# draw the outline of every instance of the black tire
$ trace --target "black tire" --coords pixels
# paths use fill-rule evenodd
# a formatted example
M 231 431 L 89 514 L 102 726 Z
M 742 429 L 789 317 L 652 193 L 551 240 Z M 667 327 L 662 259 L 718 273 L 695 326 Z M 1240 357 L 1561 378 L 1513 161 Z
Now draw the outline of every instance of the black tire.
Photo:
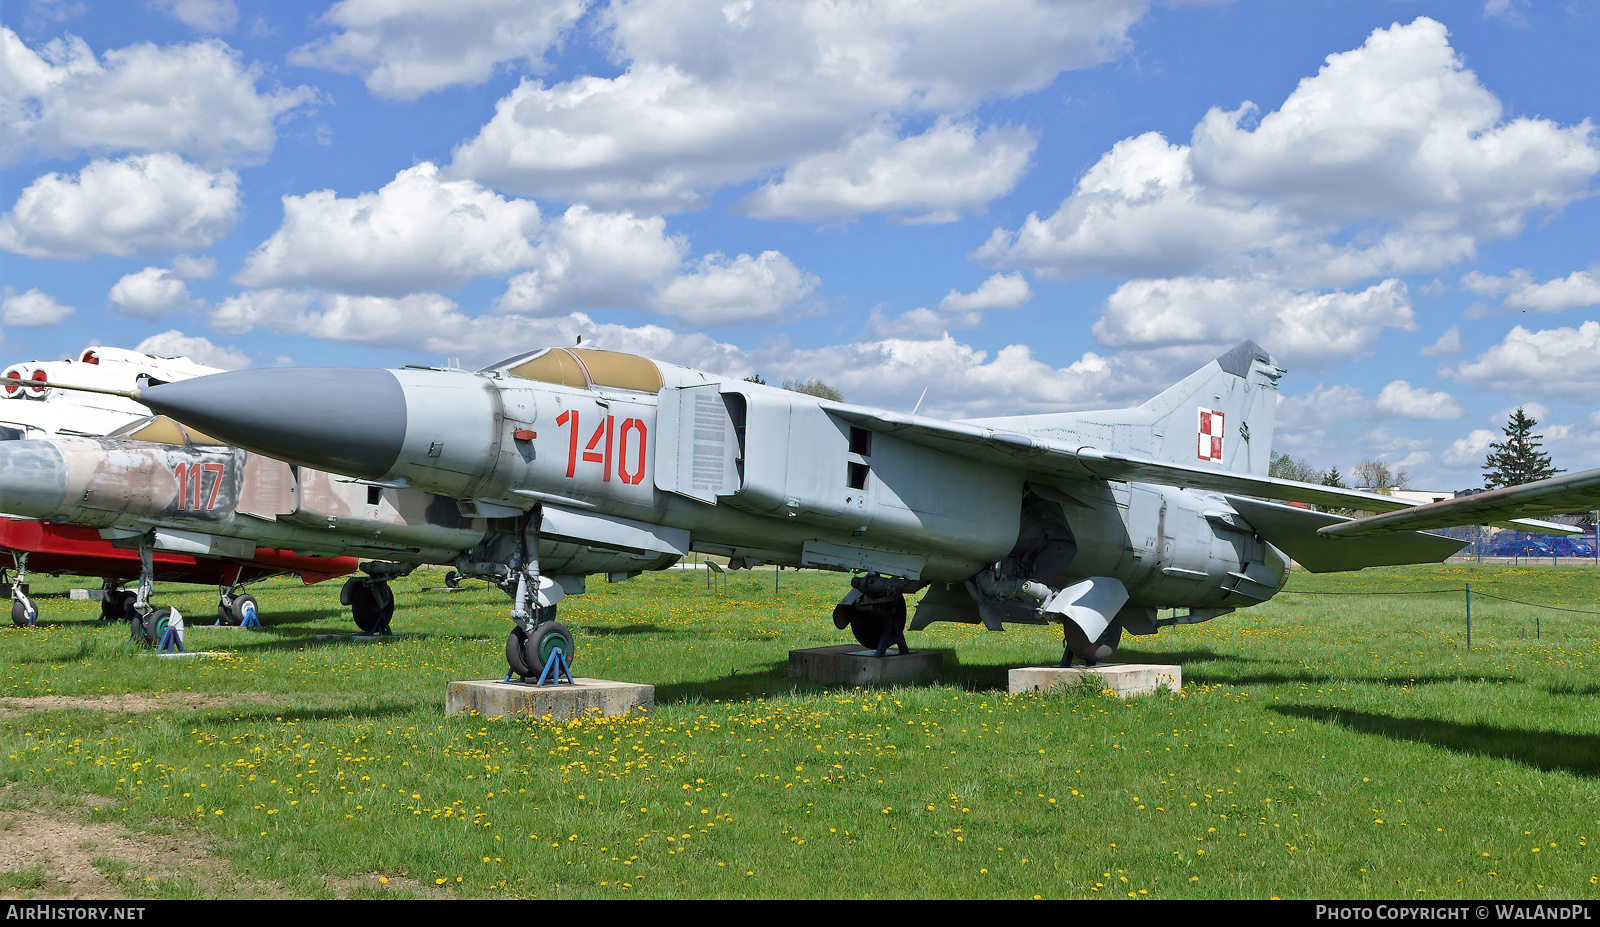
M 101 601 L 101 616 L 103 621 L 123 621 L 128 620 L 128 605 L 135 597 L 134 593 L 121 590 L 107 590 Z
M 162 635 L 167 628 L 171 612 L 171 608 L 162 608 L 145 615 L 136 614 L 132 620 L 131 631 L 132 637 L 148 646 L 154 647 L 158 646 Z
M 355 624 L 365 633 L 387 633 L 394 609 L 394 600 L 387 582 L 367 583 L 358 580 L 346 586 Z
M 14 599 L 11 606 L 11 618 L 15 626 L 26 627 L 31 624 L 30 618 L 37 619 L 37 608 L 30 609 L 23 601 Z
M 532 677 L 538 675 L 528 666 L 524 653 L 524 646 L 528 639 L 528 634 L 518 625 L 513 629 L 506 641 L 505 652 L 508 665 L 513 672 L 524 678 Z
M 230 609 L 230 624 L 237 625 L 244 625 L 248 619 L 254 619 L 258 622 L 258 602 L 252 595 L 244 594 L 235 598 Z
M 531 671 L 528 675 L 537 676 L 543 673 L 547 663 L 553 659 L 554 651 L 559 647 L 569 667 L 573 660 L 574 645 L 571 633 L 566 626 L 557 621 L 547 621 L 536 626 L 522 645 L 524 661 Z
M 453 588 L 460 588 L 462 577 L 460 571 L 452 570 L 445 574 L 443 581 L 446 587 Z
M 875 649 L 879 647 L 886 629 L 891 635 L 891 643 L 903 632 L 906 620 L 906 606 L 903 597 L 896 597 L 891 603 L 865 607 L 855 606 L 850 621 L 850 626 L 853 636 L 865 647 Z
M 150 614 L 145 621 L 145 627 L 147 639 L 152 646 L 159 646 L 161 640 L 169 626 L 172 608 L 161 608 Z

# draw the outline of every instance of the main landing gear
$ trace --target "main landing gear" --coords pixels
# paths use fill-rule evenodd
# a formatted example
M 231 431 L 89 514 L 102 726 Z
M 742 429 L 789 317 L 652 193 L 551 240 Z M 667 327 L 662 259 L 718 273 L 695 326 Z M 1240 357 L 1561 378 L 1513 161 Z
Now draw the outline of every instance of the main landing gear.
M 833 614 L 835 626 L 841 630 L 848 626 L 856 640 L 865 647 L 874 648 L 877 657 L 884 657 L 891 646 L 898 647 L 901 653 L 910 653 L 904 634 L 907 614 L 905 594 L 921 587 L 920 583 L 872 574 L 852 578 L 852 589 L 835 608 Z
M 407 575 L 416 568 L 416 564 L 407 564 L 373 561 L 360 564 L 360 568 L 367 576 L 353 576 L 347 579 L 341 591 L 340 600 L 342 604 L 350 607 L 355 624 L 365 635 L 387 635 L 392 633 L 390 624 L 395 608 L 395 599 L 389 584 L 391 580 Z
M 243 592 L 241 586 L 223 586 L 219 588 L 218 622 L 222 624 L 245 627 L 260 627 L 257 600 L 252 596 Z

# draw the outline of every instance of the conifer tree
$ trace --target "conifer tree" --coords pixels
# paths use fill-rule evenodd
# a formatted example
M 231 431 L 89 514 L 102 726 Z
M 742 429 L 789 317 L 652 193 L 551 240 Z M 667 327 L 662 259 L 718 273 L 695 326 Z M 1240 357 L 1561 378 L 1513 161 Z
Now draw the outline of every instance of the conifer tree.
M 1528 417 L 1520 406 L 1513 414 L 1503 430 L 1506 438 L 1503 442 L 1492 443 L 1484 465 L 1485 489 L 1528 483 L 1547 478 L 1566 471 L 1553 467 L 1550 456 L 1540 450 L 1541 435 L 1532 432 L 1538 420 Z

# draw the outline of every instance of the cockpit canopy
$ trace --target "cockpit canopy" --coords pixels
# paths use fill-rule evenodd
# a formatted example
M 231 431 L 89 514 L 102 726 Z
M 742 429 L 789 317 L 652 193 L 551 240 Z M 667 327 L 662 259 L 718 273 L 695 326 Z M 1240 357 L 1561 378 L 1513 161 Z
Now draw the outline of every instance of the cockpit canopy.
M 181 446 L 206 445 L 223 445 L 223 442 L 183 425 L 165 416 L 148 417 L 125 425 L 109 433 L 107 438 L 142 441 Z
M 485 368 L 484 371 L 501 371 L 511 376 L 585 389 L 596 387 L 658 393 L 664 387 L 661 372 L 654 362 L 638 355 L 584 348 L 548 348 L 514 356 Z

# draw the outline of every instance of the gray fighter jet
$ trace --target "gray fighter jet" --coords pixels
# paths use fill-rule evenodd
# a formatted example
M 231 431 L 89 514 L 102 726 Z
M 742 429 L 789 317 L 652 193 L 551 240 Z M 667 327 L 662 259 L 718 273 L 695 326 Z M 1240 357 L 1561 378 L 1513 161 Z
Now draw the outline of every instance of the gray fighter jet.
M 324 368 L 244 370 L 131 391 L 146 406 L 233 444 L 295 464 L 342 473 L 376 486 L 424 489 L 454 499 L 464 514 L 492 519 L 490 537 L 455 564 L 462 572 L 495 580 L 514 597 L 506 660 L 520 676 L 536 675 L 557 646 L 571 655 L 570 633 L 553 617 L 563 594 L 582 592 L 587 573 L 622 578 L 672 565 L 692 551 L 725 556 L 734 568 L 771 564 L 852 572 L 851 588 L 833 612 L 835 623 L 881 653 L 903 637 L 907 595 L 923 591 L 911 629 L 938 622 L 1062 624 L 1067 653 L 1095 663 L 1111 656 L 1124 633 L 1151 634 L 1166 625 L 1201 622 L 1271 598 L 1284 584 L 1291 558 L 1313 572 L 1443 560 L 1464 542 L 1410 531 L 1349 542 L 1319 532 L 1349 519 L 1267 499 L 1385 512 L 1411 505 L 1401 499 L 1266 477 L 1280 369 L 1256 344 L 1245 342 L 1140 406 L 1130 409 L 949 421 L 823 399 L 626 354 L 583 348 L 552 348 L 516 356 L 478 371 L 410 367 L 397 370 Z M 337 395 L 339 403 L 306 404 L 307 396 Z

